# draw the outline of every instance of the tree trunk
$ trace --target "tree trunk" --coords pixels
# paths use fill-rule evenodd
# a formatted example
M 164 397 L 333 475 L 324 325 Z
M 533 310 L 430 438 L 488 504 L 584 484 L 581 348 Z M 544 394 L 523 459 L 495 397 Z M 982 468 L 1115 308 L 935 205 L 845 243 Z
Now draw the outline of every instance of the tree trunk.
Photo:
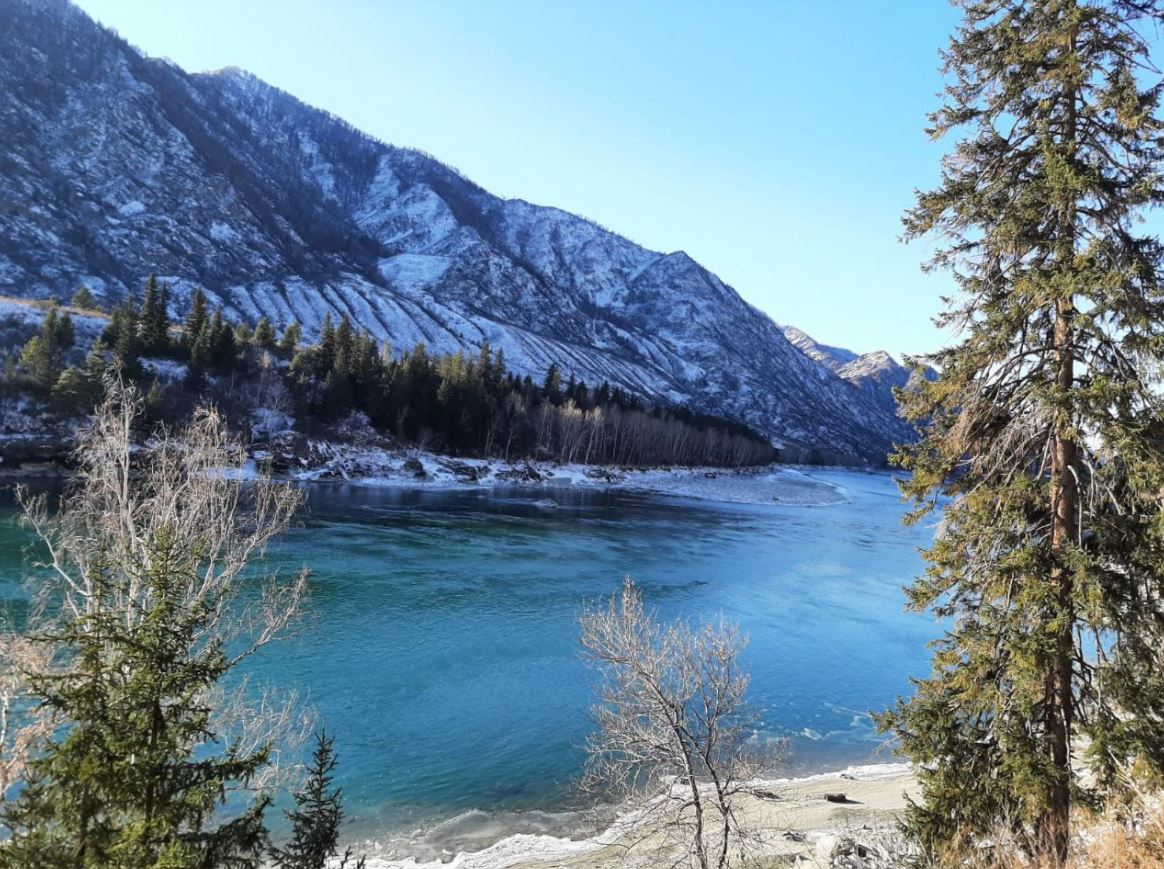
M 1064 433 L 1060 422 L 1060 431 L 1056 433 L 1053 448 L 1051 499 L 1052 515 L 1051 548 L 1053 565 L 1051 578 L 1056 588 L 1058 618 L 1053 655 L 1048 672 L 1044 738 L 1055 776 L 1048 790 L 1048 803 L 1039 824 L 1043 850 L 1060 866 L 1066 861 L 1069 841 L 1070 785 L 1070 742 L 1073 704 L 1072 675 L 1073 636 L 1072 575 L 1063 562 L 1063 553 L 1078 522 L 1078 484 L 1075 474 L 1077 443 Z M 1055 345 L 1058 356 L 1058 386 L 1064 393 L 1074 386 L 1074 359 L 1071 347 L 1073 332 L 1071 321 L 1074 313 L 1070 301 L 1059 301 L 1055 329 Z
M 1078 525 L 1078 482 L 1076 474 L 1077 447 L 1072 430 L 1070 394 L 1074 388 L 1074 300 L 1068 296 L 1056 300 L 1053 344 L 1056 356 L 1056 382 L 1059 401 L 1065 404 L 1056 408 L 1052 463 L 1051 508 L 1051 578 L 1056 594 L 1055 644 L 1047 675 L 1044 741 L 1055 775 L 1048 789 L 1047 805 L 1038 825 L 1042 850 L 1057 866 L 1065 864 L 1069 851 L 1071 794 L 1071 766 L 1070 749 L 1073 705 L 1072 668 L 1074 646 L 1073 577 L 1064 563 L 1064 553 Z M 1060 204 L 1059 268 L 1072 268 L 1076 252 L 1076 201 L 1069 191 Z M 1064 86 L 1065 117 L 1061 144 L 1074 162 L 1076 148 L 1078 84 L 1069 79 Z M 1065 55 L 1070 59 L 1077 54 L 1077 25 L 1071 24 L 1066 35 Z

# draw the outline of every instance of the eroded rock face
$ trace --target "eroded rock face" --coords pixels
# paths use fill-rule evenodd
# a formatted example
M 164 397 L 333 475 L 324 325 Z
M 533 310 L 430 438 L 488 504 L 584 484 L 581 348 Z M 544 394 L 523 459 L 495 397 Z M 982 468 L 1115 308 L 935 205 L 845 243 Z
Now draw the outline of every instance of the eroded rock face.
M 801 860 L 808 865 L 825 866 L 835 869 L 899 869 L 910 864 L 910 858 L 916 854 L 895 828 L 867 826 L 823 834 L 816 838 L 812 855 L 803 855 Z
M 13 0 L 0 5 L 0 201 L 15 204 L 0 210 L 0 295 L 67 297 L 82 283 L 106 303 L 120 298 L 154 272 L 170 281 L 179 315 L 198 284 L 235 319 L 300 322 L 310 338 L 326 314 L 344 315 L 400 350 L 421 341 L 437 351 L 476 350 L 484 341 L 504 350 L 510 368 L 539 378 L 551 361 L 590 384 L 608 381 L 639 394 L 737 418 L 785 445 L 792 459 L 818 452 L 836 459 L 881 464 L 892 442 L 910 437 L 909 429 L 866 393 L 791 345 L 777 325 L 683 252 L 652 252 L 576 215 L 515 200 L 499 199 L 427 155 L 383 144 L 241 71 L 191 75 L 167 62 L 149 59 L 60 0 Z

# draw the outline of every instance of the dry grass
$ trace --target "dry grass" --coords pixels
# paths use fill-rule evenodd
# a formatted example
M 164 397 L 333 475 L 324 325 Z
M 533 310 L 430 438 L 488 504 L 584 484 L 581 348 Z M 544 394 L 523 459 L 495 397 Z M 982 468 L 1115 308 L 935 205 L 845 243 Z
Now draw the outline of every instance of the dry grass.
M 61 313 L 68 313 L 72 316 L 82 316 L 107 320 L 110 319 L 110 315 L 106 312 L 95 309 L 75 307 L 69 304 L 60 303 L 53 300 L 20 298 L 0 294 L 0 303 L 7 303 L 46 311 L 55 306 Z
M 1164 869 L 1164 806 L 1158 805 L 1147 809 L 1140 803 L 1134 812 L 1120 816 L 1111 814 L 1095 817 L 1077 818 L 1072 853 L 1064 869 Z M 994 847 L 980 848 L 953 861 L 948 865 L 966 869 L 1061 869 L 1052 862 L 1029 857 L 1020 848 L 1008 845 L 1004 834 L 996 838 Z
M 1143 814 L 1137 822 L 1108 818 L 1101 819 L 1082 831 L 1081 839 L 1083 843 L 1071 860 L 1071 869 L 1164 869 L 1164 808 L 1158 807 L 1149 813 Z

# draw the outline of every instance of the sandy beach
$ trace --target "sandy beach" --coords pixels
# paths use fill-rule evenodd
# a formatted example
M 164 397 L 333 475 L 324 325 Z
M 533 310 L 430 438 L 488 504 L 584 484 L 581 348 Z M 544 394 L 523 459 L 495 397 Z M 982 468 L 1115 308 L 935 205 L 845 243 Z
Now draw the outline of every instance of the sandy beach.
M 827 866 L 837 850 L 867 850 L 874 860 L 883 853 L 885 840 L 891 839 L 894 822 L 906 805 L 906 795 L 917 795 L 916 782 L 905 764 L 878 764 L 796 779 L 781 779 L 756 783 L 755 795 L 740 800 L 739 812 L 749 836 L 754 867 Z M 627 850 L 626 841 L 643 839 L 643 829 L 624 820 L 591 838 L 574 840 L 547 835 L 518 834 L 509 836 L 478 852 L 455 854 L 432 862 L 368 857 L 368 869 L 434 869 L 439 866 L 467 869 L 609 869 L 616 867 L 651 867 L 659 857 L 645 850 Z M 845 794 L 845 803 L 826 800 L 825 794 Z

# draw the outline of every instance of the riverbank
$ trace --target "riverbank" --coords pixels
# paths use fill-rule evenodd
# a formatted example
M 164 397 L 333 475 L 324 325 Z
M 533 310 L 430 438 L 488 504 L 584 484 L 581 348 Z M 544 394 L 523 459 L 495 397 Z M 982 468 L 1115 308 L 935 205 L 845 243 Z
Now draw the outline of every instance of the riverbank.
M 784 775 L 795 776 L 867 762 L 879 745 L 866 711 L 885 707 L 923 666 L 931 627 L 901 613 L 900 582 L 917 567 L 915 551 L 929 533 L 900 526 L 897 494 L 888 475 L 784 467 L 752 471 L 619 471 L 631 480 L 608 484 L 547 463 L 534 466 L 549 481 L 513 487 L 491 482 L 511 467 L 495 461 L 484 482 L 449 484 L 450 468 L 438 468 L 439 457 L 399 453 L 389 456 L 397 480 L 404 461 L 417 457 L 430 478 L 422 485 L 362 485 L 339 476 L 303 485 L 309 500 L 304 522 L 271 550 L 272 567 L 290 570 L 310 564 L 314 592 L 306 628 L 270 655 L 254 656 L 246 670 L 260 684 L 300 686 L 338 738 L 350 844 L 391 866 L 459 859 L 462 866 L 554 866 L 553 860 L 605 859 L 595 834 L 605 826 L 564 810 L 578 807 L 573 788 L 594 693 L 575 641 L 577 617 L 584 604 L 610 595 L 629 571 L 666 618 L 723 612 L 749 634 L 753 697 L 767 732 L 792 740 Z M 805 482 L 845 497 L 833 507 L 723 506 L 715 500 L 641 496 L 632 486 L 742 487 L 741 497 L 759 498 L 771 473 L 779 485 Z M 14 584 L 19 574 L 23 538 L 14 522 L 2 548 Z M 778 808 L 798 814 L 811 807 L 789 800 Z M 864 810 L 847 802 L 838 808 L 850 815 Z M 786 827 L 817 829 L 793 818 Z
M 734 468 L 708 467 L 668 467 L 646 468 L 559 463 L 548 461 L 456 458 L 417 450 L 396 451 L 316 441 L 292 456 L 271 450 L 255 450 L 252 459 L 252 471 L 265 463 L 278 475 L 300 482 L 339 481 L 355 485 L 406 488 L 493 488 L 510 487 L 552 489 L 562 487 L 611 488 L 661 495 L 732 503 L 779 504 L 790 506 L 828 506 L 845 500 L 845 494 L 837 485 L 814 478 L 809 467 L 780 465 Z
M 886 867 L 896 865 L 898 843 L 894 824 L 906 805 L 907 796 L 917 796 L 917 783 L 905 764 L 878 764 L 800 778 L 757 782 L 751 794 L 740 801 L 739 810 L 756 866 L 788 866 L 799 860 L 809 866 Z M 377 854 L 377 843 L 363 843 L 369 850 L 367 869 L 433 869 L 443 865 L 459 869 L 611 869 L 627 865 L 652 866 L 652 856 L 627 852 L 626 842 L 650 837 L 650 831 L 620 818 L 593 836 L 575 839 L 553 835 L 522 833 L 507 836 L 479 851 L 454 853 L 452 849 L 432 860 Z M 829 801 L 825 795 L 844 794 L 845 802 Z

